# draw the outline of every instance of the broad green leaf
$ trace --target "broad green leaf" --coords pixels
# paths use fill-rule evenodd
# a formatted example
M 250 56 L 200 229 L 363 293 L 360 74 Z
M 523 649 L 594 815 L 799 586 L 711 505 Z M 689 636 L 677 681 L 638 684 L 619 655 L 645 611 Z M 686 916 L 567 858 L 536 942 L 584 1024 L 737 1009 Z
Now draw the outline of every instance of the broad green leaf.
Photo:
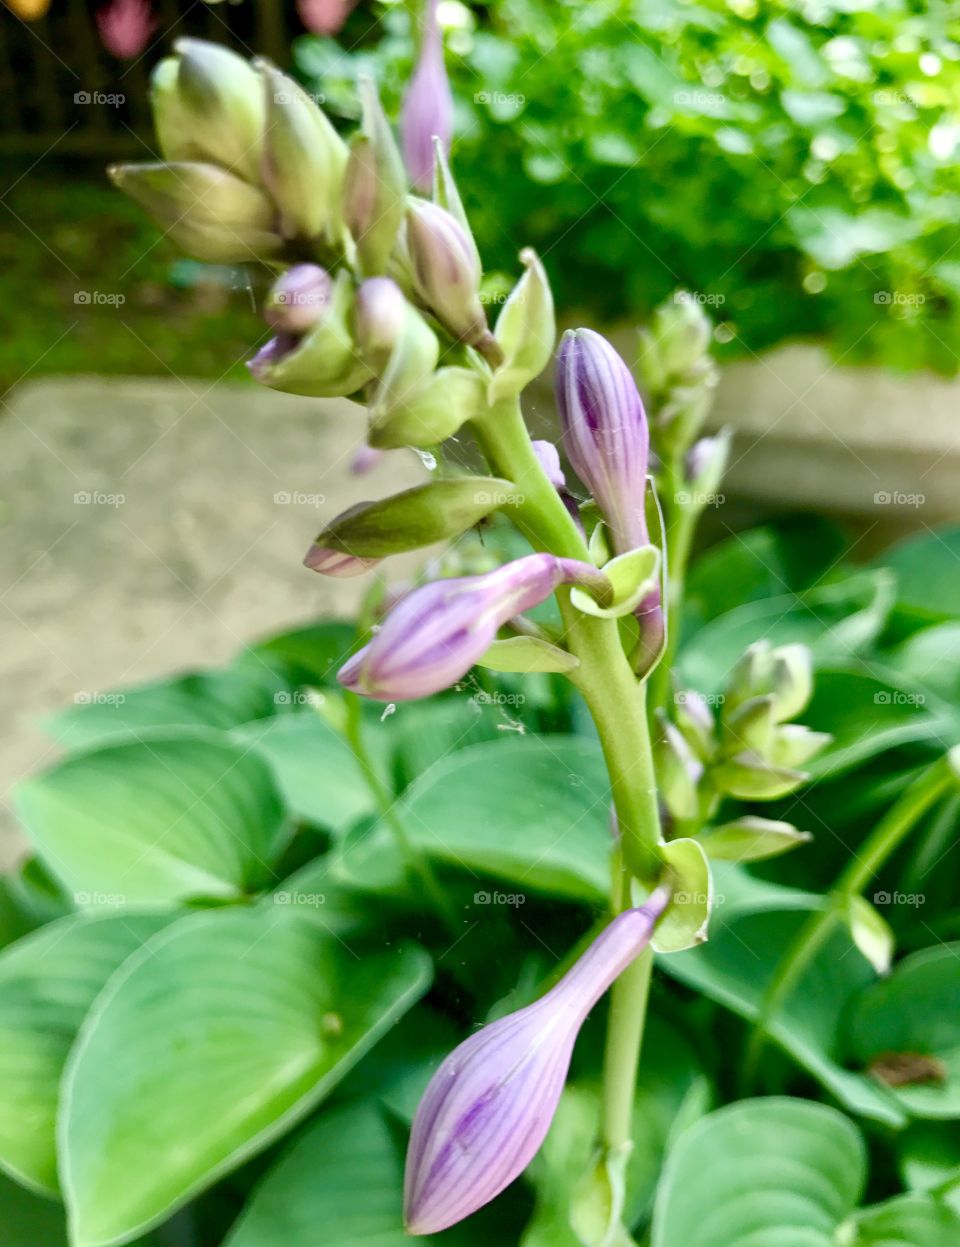
M 850 1228 L 850 1235 L 843 1242 L 851 1247 L 945 1247 L 949 1244 L 960 1243 L 960 1217 L 946 1204 L 929 1196 L 908 1194 L 862 1210 L 856 1216 Z
M 960 621 L 949 621 L 916 632 L 891 653 L 885 654 L 885 660 L 907 686 L 913 687 L 920 691 L 928 689 L 951 704 L 960 704 Z
M 906 1117 L 889 1095 L 866 1076 L 843 1068 L 838 1050 L 838 1030 L 841 1014 L 862 987 L 874 977 L 869 967 L 853 947 L 847 932 L 838 928 L 803 975 L 778 1014 L 770 1020 L 769 1037 L 852 1112 L 893 1125 L 901 1125 Z M 658 959 L 665 972 L 752 1022 L 758 1018 L 763 996 L 779 964 L 818 900 L 798 893 L 795 898 L 720 905 L 712 921 L 709 941 L 702 946 Z M 717 880 L 718 897 L 723 894 L 723 876 Z
M 706 622 L 746 603 L 781 597 L 786 593 L 798 593 L 810 588 L 830 569 L 842 552 L 845 544 L 839 531 L 828 522 L 807 516 L 800 527 L 762 527 L 739 533 L 713 547 L 696 560 L 689 575 L 684 598 L 684 635 L 689 636 Z
M 652 1247 L 817 1247 L 834 1247 L 836 1229 L 856 1205 L 865 1179 L 865 1148 L 855 1125 L 836 1111 L 818 1103 L 777 1097 L 736 1102 L 703 1118 L 679 1136 L 668 1157 L 658 1190 L 653 1223 Z
M 80 906 L 160 906 L 192 897 L 234 897 L 267 884 L 271 877 L 271 866 L 287 835 L 283 805 L 268 764 L 249 748 L 217 734 L 183 731 L 141 740 L 107 745 L 88 753 L 74 754 L 25 783 L 19 791 L 19 808 L 27 833 L 51 870 Z
M 900 1172 L 904 1185 L 913 1190 L 926 1191 L 960 1177 L 960 1135 L 954 1125 L 945 1121 L 913 1120 L 897 1137 L 897 1147 Z M 957 1198 L 955 1194 L 951 1202 L 957 1207 Z
M 10 879 L 3 877 L 0 881 L 0 948 L 6 947 L 30 932 L 38 925 L 23 908 Z
M 108 916 L 74 915 L 55 921 L 0 953 L 0 1166 L 33 1188 L 52 1194 L 58 1190 L 55 1131 L 60 1080 L 68 1052 L 86 1013 L 112 973 L 168 920 L 158 915 L 127 914 Z
M 960 616 L 960 578 L 957 574 L 960 557 L 960 525 L 938 531 L 926 530 L 908 538 L 883 554 L 876 562 L 893 571 L 897 582 L 896 603 L 898 612 L 918 620 L 945 620 Z
M 905 1065 L 901 1076 L 908 1080 L 887 1089 L 910 1115 L 923 1118 L 960 1118 L 960 943 L 930 947 L 907 957 L 896 966 L 889 977 L 872 985 L 859 998 L 849 1017 L 850 1055 L 862 1069 L 873 1065 L 879 1078 L 892 1063 Z
M 410 1247 L 402 1222 L 403 1154 L 380 1108 L 367 1100 L 324 1113 L 295 1139 L 254 1191 L 223 1247 Z M 417 1239 L 427 1245 L 437 1239 Z
M 791 594 L 738 606 L 703 626 L 682 650 L 679 665 L 682 683 L 709 694 L 720 690 L 747 646 L 765 638 L 774 646 L 797 643 L 810 647 L 817 667 L 855 661 L 864 647 L 875 639 L 887 618 L 893 598 L 892 576 L 881 571 L 863 573 L 796 595 Z
M 296 817 L 327 829 L 336 836 L 342 836 L 359 820 L 374 813 L 378 805 L 369 782 L 348 744 L 318 713 L 306 712 L 247 724 L 234 729 L 232 736 L 246 748 L 251 747 L 269 763 L 288 809 Z M 376 755 L 381 779 L 387 781 L 386 768 L 379 750 Z
M 227 729 L 241 723 L 276 714 L 290 705 L 291 693 L 287 685 L 265 665 L 251 663 L 245 667 L 192 673 L 174 678 L 107 692 L 87 692 L 75 695 L 75 706 L 50 718 L 45 726 L 61 745 L 70 750 L 87 749 L 107 742 L 180 727 Z
M 446 696 L 398 704 L 394 712 L 367 728 L 368 741 L 389 752 L 397 788 L 401 789 L 423 776 L 433 765 L 470 745 L 502 736 L 501 728 L 517 713 L 516 699 L 507 694 L 489 693 L 481 689 L 469 696 Z
M 953 726 L 953 716 L 932 698 L 873 675 L 851 670 L 828 669 L 817 672 L 812 700 L 803 716 L 804 723 L 814 728 L 832 733 L 834 739 L 824 752 L 807 763 L 807 769 L 818 779 L 838 775 L 882 752 L 909 743 L 937 742 Z
M 262 667 L 264 663 L 282 673 L 292 685 L 335 686 L 337 672 L 349 656 L 356 640 L 356 626 L 346 621 L 328 620 L 321 623 L 290 631 L 257 643 L 238 657 L 236 665 L 239 669 L 249 666 Z
M 608 781 L 598 744 L 570 736 L 545 736 L 537 738 L 517 737 L 476 744 L 442 760 L 409 788 L 395 808 L 411 840 L 430 856 L 472 872 L 487 873 L 511 883 L 516 888 L 593 901 L 604 899 L 609 886 L 610 808 Z M 350 868 L 361 878 L 366 860 L 377 855 L 381 835 L 373 833 L 358 851 Z
M 62 1185 L 70 1213 L 73 1247 L 95 1247 L 124 1242 L 159 1222 L 195 1194 L 263 1148 L 305 1116 L 423 993 L 430 982 L 430 960 L 414 945 L 362 957 L 297 916 L 262 911 L 205 913 L 182 921 L 147 944 L 111 982 L 88 1017 L 65 1071 L 59 1131 Z

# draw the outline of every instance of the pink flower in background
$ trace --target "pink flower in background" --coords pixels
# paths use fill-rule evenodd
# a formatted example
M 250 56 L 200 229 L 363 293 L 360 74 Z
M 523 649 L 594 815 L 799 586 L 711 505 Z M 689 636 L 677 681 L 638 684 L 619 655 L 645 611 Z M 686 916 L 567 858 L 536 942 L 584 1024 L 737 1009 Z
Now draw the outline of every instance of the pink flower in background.
M 454 122 L 452 94 L 445 67 L 443 42 L 437 19 L 436 0 L 426 0 L 423 12 L 423 23 L 420 55 L 404 99 L 401 125 L 405 160 L 410 177 L 416 189 L 423 192 L 429 191 L 432 183 L 435 153 L 434 137 L 439 138 L 445 150 L 449 154 Z
M 355 0 L 298 0 L 297 5 L 299 16 L 305 27 L 312 32 L 319 35 L 334 35 L 341 29 L 354 5 Z
M 105 48 L 114 56 L 120 59 L 133 59 L 143 52 L 156 28 L 157 22 L 152 12 L 150 0 L 110 0 L 107 4 L 97 11 L 96 20 L 101 40 Z

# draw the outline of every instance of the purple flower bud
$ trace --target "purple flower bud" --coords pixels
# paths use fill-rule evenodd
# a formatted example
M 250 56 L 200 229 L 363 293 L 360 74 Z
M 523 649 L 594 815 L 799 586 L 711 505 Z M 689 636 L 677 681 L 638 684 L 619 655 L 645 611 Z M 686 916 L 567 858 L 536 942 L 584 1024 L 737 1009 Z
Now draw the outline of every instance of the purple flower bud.
M 557 356 L 556 383 L 557 401 L 563 425 L 565 450 L 575 471 L 594 496 L 611 530 L 615 549 L 620 554 L 649 543 L 645 512 L 649 448 L 649 431 L 642 401 L 633 377 L 621 357 L 603 337 L 587 328 L 565 332 Z
M 389 452 L 375 448 L 363 443 L 358 447 L 349 464 L 349 473 L 354 476 L 363 476 L 377 467 Z
M 379 558 L 363 558 L 341 551 L 323 547 L 313 544 L 303 560 L 305 566 L 323 575 L 339 578 L 347 578 L 362 575 L 380 562 Z
M 561 464 L 558 451 L 554 444 L 545 440 L 533 440 L 532 446 L 539 462 L 551 484 L 559 491 L 565 490 L 566 486 L 565 476 Z
M 303 263 L 294 266 L 281 276 L 274 285 L 264 309 L 264 318 L 269 325 L 281 332 L 297 335 L 305 334 L 323 317 L 329 304 L 332 287 L 332 281 L 327 271 L 318 265 Z
M 415 188 L 425 193 L 430 191 L 433 178 L 435 152 L 434 137 L 439 138 L 448 153 L 453 130 L 453 99 L 445 67 L 442 38 L 437 21 L 437 0 L 426 0 L 423 13 L 423 32 L 419 59 L 404 99 L 401 122 L 404 154 L 408 173 Z
M 363 282 L 357 292 L 355 319 L 355 327 L 357 342 L 363 352 L 371 358 L 380 358 L 385 360 L 402 331 L 406 322 L 408 304 L 398 285 L 389 277 L 374 277 Z
M 354 692 L 383 701 L 408 700 L 428 696 L 453 684 L 467 672 L 492 644 L 500 627 L 513 617 L 545 600 L 561 583 L 578 583 L 601 595 L 610 588 L 607 579 L 591 565 L 542 553 L 521 558 L 483 575 L 439 580 L 423 586 L 405 597 L 388 617 L 375 637 L 340 669 L 337 680 Z
M 626 911 L 615 918 L 560 981 L 538 1001 L 483 1028 L 457 1047 L 443 1062 L 429 1084 L 415 1115 L 407 1157 L 405 1184 L 405 1218 L 408 1234 L 434 1234 L 464 1219 L 497 1196 L 524 1170 L 540 1147 L 549 1128 L 564 1085 L 575 1040 L 587 1015 L 609 986 L 647 945 L 656 922 L 670 901 L 670 890 L 658 887 L 643 907 Z

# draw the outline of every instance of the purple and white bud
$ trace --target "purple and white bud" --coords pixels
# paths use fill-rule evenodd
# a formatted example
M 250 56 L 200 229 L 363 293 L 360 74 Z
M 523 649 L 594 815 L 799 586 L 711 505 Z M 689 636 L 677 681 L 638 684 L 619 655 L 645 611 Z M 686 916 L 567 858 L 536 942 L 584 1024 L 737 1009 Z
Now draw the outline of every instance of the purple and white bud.
M 374 277 L 362 282 L 357 292 L 355 314 L 355 330 L 357 342 L 361 350 L 368 358 L 382 362 L 386 360 L 405 327 L 408 313 L 408 303 L 398 285 L 389 277 Z
M 618 353 L 602 336 L 587 328 L 565 332 L 557 354 L 556 394 L 563 427 L 564 446 L 574 470 L 593 495 L 611 531 L 616 553 L 624 553 L 649 543 L 645 509 L 649 453 L 649 431 L 642 400 L 631 373 Z
M 323 575 L 338 578 L 350 578 L 364 574 L 378 564 L 381 560 L 377 558 L 363 558 L 335 549 L 322 547 L 314 543 L 303 560 L 305 566 Z
M 388 452 L 370 446 L 366 443 L 362 443 L 355 452 L 350 462 L 348 470 L 352 476 L 361 477 L 378 467 L 385 458 Z
M 439 580 L 426 585 L 409 594 L 392 611 L 375 637 L 340 669 L 337 679 L 349 690 L 377 700 L 398 701 L 425 697 L 457 683 L 489 648 L 499 630 L 508 620 L 542 602 L 561 584 L 579 584 L 601 597 L 610 592 L 609 580 L 589 564 L 541 553 L 523 557 L 483 575 Z
M 564 1087 L 574 1044 L 582 1024 L 603 993 L 648 944 L 655 925 L 670 901 L 670 890 L 657 887 L 644 906 L 618 915 L 563 977 L 538 1001 L 489 1025 L 469 1037 L 445 1059 L 430 1082 L 415 1114 L 407 1157 L 405 1181 L 405 1224 L 411 1235 L 433 1234 L 459 1222 L 492 1200 L 523 1172 L 543 1143 Z
M 454 338 L 475 345 L 490 336 L 484 310 L 479 298 L 481 271 L 476 251 L 464 229 L 452 214 L 439 206 L 426 200 L 412 199 L 407 210 L 407 242 L 413 269 L 413 280 L 417 295 L 434 313 Z
M 306 334 L 323 316 L 329 304 L 332 290 L 332 281 L 328 272 L 318 265 L 304 263 L 293 266 L 277 280 L 272 289 L 264 308 L 264 319 L 272 327 L 280 332 L 298 335 Z
M 551 485 L 556 489 L 568 512 L 582 533 L 583 527 L 577 502 L 567 488 L 566 481 L 556 446 L 547 440 L 533 440 L 532 446 L 538 460 Z
M 434 138 L 438 138 L 448 154 L 453 131 L 453 99 L 444 61 L 443 42 L 437 19 L 437 0 L 426 0 L 423 11 L 423 28 L 419 59 L 403 102 L 401 126 L 405 161 L 408 173 L 416 190 L 429 194 L 433 181 L 435 150 Z

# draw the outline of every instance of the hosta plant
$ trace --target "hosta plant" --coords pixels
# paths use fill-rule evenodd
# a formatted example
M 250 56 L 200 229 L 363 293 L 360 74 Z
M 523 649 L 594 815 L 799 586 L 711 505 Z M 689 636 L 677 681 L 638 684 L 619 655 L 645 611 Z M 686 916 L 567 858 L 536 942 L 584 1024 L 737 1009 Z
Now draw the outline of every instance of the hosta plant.
M 250 360 L 256 381 L 282 392 L 361 399 L 371 449 L 418 448 L 429 467 L 424 484 L 330 517 L 308 547 L 305 565 L 320 576 L 370 576 L 372 586 L 358 624 L 324 623 L 254 645 L 229 666 L 87 700 L 52 723 L 64 757 L 22 786 L 18 807 L 36 855 L 4 885 L 0 983 L 0 1202 L 10 1247 L 136 1243 L 242 1247 L 392 1247 L 411 1235 L 438 1242 L 680 1247 L 797 1243 L 950 1243 L 960 1228 L 950 1197 L 960 1166 L 948 1120 L 960 1114 L 954 885 L 941 869 L 956 823 L 956 605 L 940 570 L 956 557 L 957 534 L 927 538 L 880 567 L 846 568 L 835 531 L 813 523 L 734 536 L 688 567 L 697 517 L 717 500 L 729 441 L 702 433 L 715 377 L 708 326 L 697 304 L 678 295 L 660 309 L 640 339 L 635 371 L 589 327 L 556 338 L 550 286 L 533 252 L 493 325 L 479 296 L 482 265 L 441 143 L 434 150 L 431 194 L 416 195 L 372 82 L 361 83 L 363 126 L 345 145 L 309 97 L 276 70 L 190 40 L 154 72 L 161 163 L 115 168 L 114 177 L 196 258 L 267 264 L 274 274 L 263 312 L 274 336 Z M 523 390 L 554 358 L 560 445 L 531 439 L 521 408 Z M 447 542 L 416 586 L 386 588 L 384 559 Z M 421 186 L 429 107 L 407 110 L 406 155 Z

